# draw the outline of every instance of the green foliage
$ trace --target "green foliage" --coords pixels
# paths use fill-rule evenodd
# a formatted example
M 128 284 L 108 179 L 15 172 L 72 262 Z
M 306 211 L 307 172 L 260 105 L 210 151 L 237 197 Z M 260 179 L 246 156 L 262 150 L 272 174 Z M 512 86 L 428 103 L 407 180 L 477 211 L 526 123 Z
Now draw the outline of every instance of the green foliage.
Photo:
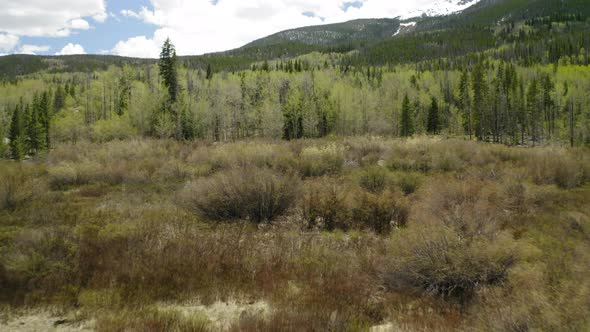
M 107 120 L 100 120 L 95 123 L 92 127 L 92 131 L 91 136 L 92 140 L 98 142 L 106 142 L 114 140 L 122 140 L 131 138 L 136 135 L 136 130 L 132 127 L 128 115 L 124 115 L 122 116 L 117 116 Z
M 11 155 L 13 159 L 18 160 L 22 159 L 26 154 L 27 147 L 26 144 L 26 136 L 23 121 L 22 109 L 22 105 L 18 105 L 15 109 L 12 115 L 10 126 L 9 138 L 10 142 Z
M 401 116 L 400 125 L 400 135 L 403 137 L 408 137 L 414 135 L 414 126 L 412 110 L 409 99 L 407 93 L 404 97 L 402 104 Z
M 176 51 L 174 46 L 171 42 L 170 39 L 166 39 L 162 47 L 159 64 L 160 74 L 166 87 L 168 91 L 169 97 L 172 103 L 176 102 L 178 93 L 177 66 L 177 60 Z
M 431 105 L 428 111 L 427 126 L 427 131 L 428 133 L 436 135 L 438 133 L 439 129 L 439 117 L 438 102 L 436 98 L 432 96 L 432 100 Z

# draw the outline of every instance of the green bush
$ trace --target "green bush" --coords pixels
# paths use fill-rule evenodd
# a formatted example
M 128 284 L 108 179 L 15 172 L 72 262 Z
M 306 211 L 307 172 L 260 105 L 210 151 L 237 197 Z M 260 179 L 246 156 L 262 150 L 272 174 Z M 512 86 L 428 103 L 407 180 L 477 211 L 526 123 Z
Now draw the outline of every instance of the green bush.
M 189 184 L 181 194 L 181 199 L 187 207 L 203 217 L 212 220 L 247 219 L 257 223 L 265 221 L 271 221 L 288 210 L 296 197 L 298 190 L 299 180 L 293 175 L 283 175 L 267 169 L 253 168 L 238 168 L 216 174 L 209 178 L 201 179 Z
M 387 170 L 380 166 L 370 166 L 370 167 L 363 169 L 359 179 L 360 186 L 369 191 L 374 192 L 379 192 L 383 191 L 388 183 L 389 178 Z
M 107 142 L 117 140 L 129 139 L 137 135 L 137 131 L 131 124 L 128 116 L 124 115 L 125 116 L 116 116 L 109 119 L 97 121 L 92 127 L 92 132 L 91 136 L 93 141 L 100 142 Z
M 408 195 L 415 193 L 420 186 L 423 179 L 418 175 L 413 173 L 402 173 L 397 176 L 395 181 L 400 190 L 405 194 Z

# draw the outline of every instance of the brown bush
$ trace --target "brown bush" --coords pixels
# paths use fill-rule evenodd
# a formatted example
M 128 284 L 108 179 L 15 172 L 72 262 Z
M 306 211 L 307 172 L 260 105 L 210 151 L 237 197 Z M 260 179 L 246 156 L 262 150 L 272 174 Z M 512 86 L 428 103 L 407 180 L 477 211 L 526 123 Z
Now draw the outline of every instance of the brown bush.
M 547 149 L 530 152 L 527 157 L 526 167 L 533 181 L 537 184 L 555 184 L 561 188 L 566 189 L 574 188 L 582 185 L 587 182 L 590 177 L 590 159 L 583 150 L 575 151 L 568 151 L 553 149 Z
M 350 228 L 351 218 L 351 205 L 349 193 L 349 189 L 336 180 L 326 178 L 319 181 L 316 181 L 306 184 L 300 203 L 300 208 L 306 226 L 310 229 L 317 228 L 329 230 L 340 229 L 346 230 Z
M 24 166 L 15 164 L 5 165 L 0 164 L 0 210 L 6 209 L 11 210 L 15 209 L 20 204 L 26 202 L 32 198 L 34 194 L 38 194 L 43 192 L 43 183 L 35 180 L 37 171 L 33 166 Z
M 409 208 L 405 198 L 400 195 L 390 192 L 386 192 L 382 194 L 364 193 L 357 194 L 353 210 L 353 223 L 360 228 L 364 228 L 371 229 L 380 234 L 388 233 L 394 227 L 402 227 L 406 226 L 409 214 Z
M 210 178 L 200 179 L 187 185 L 181 194 L 181 199 L 186 207 L 205 218 L 218 221 L 237 219 L 247 219 L 257 223 L 265 221 L 271 221 L 288 210 L 297 195 L 299 180 L 293 175 L 283 175 L 267 169 L 253 168 L 239 168 L 216 174 Z
M 463 303 L 471 298 L 478 287 L 489 285 L 497 285 L 506 279 L 509 269 L 517 262 L 518 254 L 516 243 L 508 233 L 500 233 L 492 238 L 481 236 L 469 238 L 464 237 L 459 230 L 439 224 L 430 224 L 427 228 L 421 225 L 409 228 L 393 237 L 390 244 L 389 261 L 383 275 L 386 286 L 390 289 L 401 290 L 399 289 L 417 288 L 429 293 L 452 299 L 456 299 Z

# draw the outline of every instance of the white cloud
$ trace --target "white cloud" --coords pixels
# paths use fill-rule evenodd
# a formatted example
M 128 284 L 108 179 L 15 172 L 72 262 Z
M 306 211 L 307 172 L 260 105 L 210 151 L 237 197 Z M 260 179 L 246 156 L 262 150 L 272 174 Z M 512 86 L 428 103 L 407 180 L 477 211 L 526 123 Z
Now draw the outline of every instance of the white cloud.
M 69 43 L 64 47 L 63 47 L 61 51 L 57 52 L 55 55 L 70 55 L 87 54 L 82 46 L 78 44 Z
M 45 46 L 33 45 L 25 44 L 20 47 L 17 53 L 22 54 L 27 54 L 34 55 L 40 52 L 46 52 L 50 50 L 50 46 Z
M 82 19 L 75 19 L 70 22 L 70 27 L 73 29 L 84 30 L 88 30 L 90 27 L 89 23 L 86 20 Z
M 17 45 L 19 41 L 19 37 L 17 36 L 12 35 L 8 34 L 0 34 L 0 51 L 8 51 L 6 52 L 13 50 Z
M 345 3 L 357 2 L 349 0 L 222 0 L 215 4 L 210 0 L 151 0 L 151 8 L 143 8 L 139 11 L 121 10 L 122 16 L 137 18 L 158 27 L 153 36 L 140 36 L 119 42 L 112 52 L 121 55 L 148 57 L 158 56 L 160 44 L 169 36 L 175 44 L 180 55 L 200 54 L 231 49 L 242 46 L 251 41 L 286 29 L 304 26 L 333 23 L 362 18 L 376 18 L 404 16 L 414 10 L 432 6 L 438 1 L 448 5 L 449 0 L 425 0 L 403 1 L 381 0 L 362 0 L 361 8 L 351 7 L 344 11 Z M 141 48 L 136 47 L 140 44 Z
M 121 15 L 125 17 L 140 18 L 140 15 L 132 10 L 125 9 L 120 11 Z
M 159 56 L 159 52 L 160 43 L 155 41 L 154 39 L 150 39 L 144 36 L 140 36 L 131 38 L 127 40 L 118 42 L 116 46 L 113 48 L 112 53 L 116 54 L 130 57 L 151 58 L 155 58 Z
M 97 14 L 93 16 L 92 15 L 93 20 L 99 23 L 103 23 L 107 20 L 108 16 L 109 15 L 105 12 L 102 12 Z
M 105 14 L 105 0 L 1 0 L 0 19 L 0 32 L 20 36 L 43 37 L 64 37 L 69 35 L 72 29 L 89 29 L 88 22 L 81 18 L 90 16 L 99 21 Z

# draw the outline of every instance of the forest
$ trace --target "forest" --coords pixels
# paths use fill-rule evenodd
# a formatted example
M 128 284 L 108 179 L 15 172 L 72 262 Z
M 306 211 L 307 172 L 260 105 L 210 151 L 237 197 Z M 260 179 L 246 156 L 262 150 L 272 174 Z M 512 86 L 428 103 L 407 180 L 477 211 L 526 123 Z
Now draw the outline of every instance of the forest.
M 420 17 L 415 31 L 381 41 L 338 43 L 321 46 L 286 43 L 276 36 L 232 51 L 196 57 L 177 57 L 173 39 L 163 43 L 159 59 L 137 59 L 98 55 L 53 57 L 11 55 L 0 58 L 0 330 L 206 331 L 587 331 L 590 323 L 590 62 L 589 20 L 582 4 L 577 14 L 556 11 L 546 15 L 543 8 L 520 11 L 522 2 L 483 1 L 462 15 L 436 18 Z M 511 4 L 512 19 L 489 24 L 499 10 Z M 496 3 L 486 13 L 472 12 Z

